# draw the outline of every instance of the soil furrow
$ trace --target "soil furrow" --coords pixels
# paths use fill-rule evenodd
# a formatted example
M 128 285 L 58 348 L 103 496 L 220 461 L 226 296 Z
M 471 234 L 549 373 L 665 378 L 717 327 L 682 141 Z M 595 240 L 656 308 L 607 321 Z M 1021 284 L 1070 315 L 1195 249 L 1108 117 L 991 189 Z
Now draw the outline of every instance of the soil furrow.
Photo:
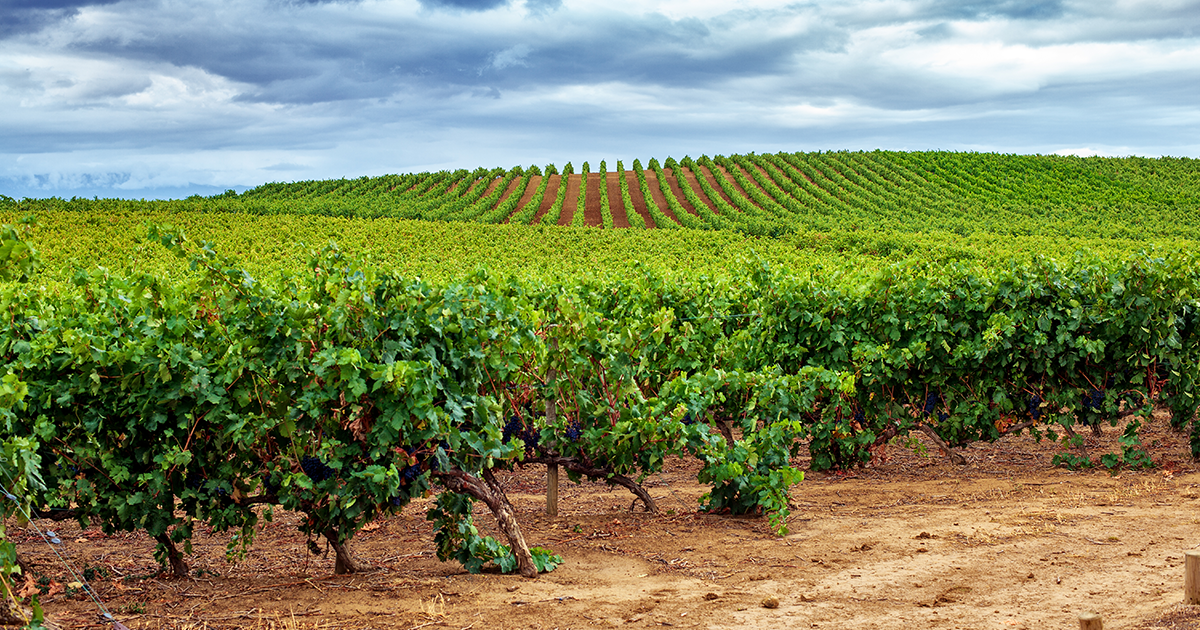
M 606 173 L 606 181 L 610 211 L 612 215 L 614 228 L 629 228 L 630 224 L 626 214 L 626 210 L 620 189 L 618 173 L 614 172 Z

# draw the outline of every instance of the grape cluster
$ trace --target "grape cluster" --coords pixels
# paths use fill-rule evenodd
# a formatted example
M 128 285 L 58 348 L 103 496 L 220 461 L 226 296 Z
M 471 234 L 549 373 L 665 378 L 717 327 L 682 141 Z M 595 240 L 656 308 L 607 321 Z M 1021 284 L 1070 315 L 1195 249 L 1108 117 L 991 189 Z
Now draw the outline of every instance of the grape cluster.
M 1106 397 L 1106 393 L 1103 389 L 1095 388 L 1084 394 L 1083 401 L 1083 408 L 1087 410 L 1101 411 Z
M 935 393 L 929 393 L 926 398 L 923 409 L 923 414 L 927 416 L 931 415 L 941 402 L 940 394 Z M 939 414 L 940 419 L 941 414 Z
M 335 476 L 335 471 L 318 458 L 313 456 L 306 456 L 300 461 L 301 468 L 306 475 L 315 482 L 320 482 Z
M 582 426 L 579 420 L 575 418 L 569 425 L 565 434 L 566 439 L 570 442 L 576 442 L 582 437 Z
M 865 422 L 865 414 L 864 410 L 860 407 L 856 406 L 853 413 L 853 420 L 861 425 Z
M 505 443 L 514 438 L 520 439 L 523 443 L 527 452 L 533 451 L 538 445 L 540 441 L 540 436 L 538 431 L 532 426 L 528 426 L 517 416 L 513 414 L 505 425 L 502 431 L 502 438 Z
M 681 421 L 685 425 L 690 425 L 695 424 L 696 420 L 690 412 L 686 413 Z
M 1029 416 L 1035 421 L 1040 419 L 1042 415 L 1041 404 L 1043 402 L 1040 395 L 1034 394 L 1027 399 L 1027 411 Z

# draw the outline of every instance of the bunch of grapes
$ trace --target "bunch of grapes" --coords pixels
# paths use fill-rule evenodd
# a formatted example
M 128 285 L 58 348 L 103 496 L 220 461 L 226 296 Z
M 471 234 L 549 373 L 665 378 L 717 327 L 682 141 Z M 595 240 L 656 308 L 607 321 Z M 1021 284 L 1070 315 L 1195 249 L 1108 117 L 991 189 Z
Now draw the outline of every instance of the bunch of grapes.
M 1103 389 L 1095 388 L 1084 394 L 1083 401 L 1083 409 L 1090 410 L 1101 411 L 1106 397 L 1106 393 Z
M 931 415 L 941 402 L 940 394 L 935 393 L 931 393 L 927 395 L 923 409 L 923 415 L 927 416 Z M 939 413 L 939 418 L 942 416 Z
M 578 442 L 582 435 L 582 425 L 578 419 L 574 419 L 569 425 L 565 434 L 566 439 L 571 443 Z
M 335 476 L 335 471 L 318 458 L 313 456 L 306 456 L 301 461 L 301 469 L 307 476 L 315 482 L 320 482 Z
M 860 427 L 865 421 L 865 413 L 863 409 L 859 406 L 854 406 L 853 418 L 854 422 L 859 423 Z
M 502 431 L 502 439 L 506 442 L 514 438 L 520 439 L 524 444 L 527 453 L 535 450 L 540 441 L 540 435 L 538 430 L 531 425 L 527 425 L 517 416 L 513 414 L 505 425 Z
M 696 420 L 690 412 L 686 413 L 681 421 L 685 425 L 690 425 L 695 424 Z
M 1027 411 L 1029 416 L 1035 421 L 1040 419 L 1042 415 L 1041 404 L 1043 402 L 1040 395 L 1034 394 L 1027 399 Z
M 515 437 L 519 437 L 524 432 L 524 426 L 521 420 L 518 416 L 514 415 L 513 414 L 504 426 L 502 430 L 502 441 L 507 442 Z

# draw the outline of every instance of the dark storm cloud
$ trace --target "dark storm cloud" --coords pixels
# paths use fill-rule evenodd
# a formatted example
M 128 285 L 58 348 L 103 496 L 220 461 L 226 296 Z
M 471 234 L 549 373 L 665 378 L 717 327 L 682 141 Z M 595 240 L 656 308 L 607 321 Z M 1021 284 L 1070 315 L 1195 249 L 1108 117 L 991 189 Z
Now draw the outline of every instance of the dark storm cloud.
M 845 39 L 841 31 L 825 28 L 797 35 L 765 36 L 730 46 L 714 39 L 714 27 L 699 19 L 672 20 L 657 14 L 603 18 L 590 16 L 584 24 L 561 12 L 543 17 L 550 32 L 529 46 L 527 33 L 490 33 L 464 37 L 440 24 L 432 28 L 410 21 L 371 25 L 328 23 L 317 29 L 295 23 L 296 17 L 274 23 L 251 18 L 242 23 L 192 25 L 160 36 L 121 41 L 110 39 L 76 45 L 93 53 L 194 67 L 253 87 L 239 97 L 239 101 L 296 104 L 385 97 L 407 86 L 483 88 L 500 90 L 584 82 L 627 81 L 657 85 L 705 85 L 729 79 L 782 72 L 802 52 L 841 46 Z M 523 45 L 529 49 L 522 58 L 503 63 L 504 51 Z M 555 28 L 568 34 L 555 37 Z
M 4 0 L 0 5 L 0 39 L 22 34 L 36 32 L 77 15 L 79 7 L 113 4 L 119 0 L 92 0 L 88 1 L 72 0 Z

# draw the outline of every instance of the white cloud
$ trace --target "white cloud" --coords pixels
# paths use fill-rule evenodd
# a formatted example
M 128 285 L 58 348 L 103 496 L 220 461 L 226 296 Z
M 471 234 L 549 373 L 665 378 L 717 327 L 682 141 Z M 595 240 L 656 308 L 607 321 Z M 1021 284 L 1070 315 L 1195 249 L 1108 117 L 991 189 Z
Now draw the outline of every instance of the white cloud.
M 842 148 L 964 148 L 1011 152 L 1200 155 L 1200 1 L 1188 0 L 1045 3 L 1045 12 L 1022 0 L 983 0 L 966 5 L 942 0 L 877 0 L 826 2 L 675 0 L 542 3 L 536 12 L 519 0 L 482 11 L 428 10 L 415 0 L 307 3 L 266 0 L 125 1 L 90 8 L 39 31 L 0 37 L 0 189 L 34 185 L 38 190 L 251 185 L 281 178 L 341 177 L 416 169 L 523 164 L 758 150 Z

